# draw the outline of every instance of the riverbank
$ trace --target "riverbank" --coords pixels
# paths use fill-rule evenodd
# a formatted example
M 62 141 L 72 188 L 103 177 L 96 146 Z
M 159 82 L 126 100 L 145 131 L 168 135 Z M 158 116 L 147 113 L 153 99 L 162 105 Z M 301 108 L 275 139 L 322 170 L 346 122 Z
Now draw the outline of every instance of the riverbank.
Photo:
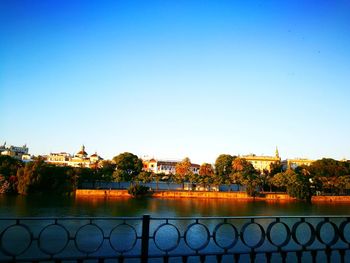
M 284 193 L 269 193 L 265 194 L 260 197 L 256 197 L 254 198 L 249 196 L 244 192 L 220 192 L 198 191 L 155 191 L 149 196 L 156 198 L 206 198 L 235 199 L 251 200 L 255 199 L 256 200 L 297 200 Z M 81 189 L 77 189 L 76 192 L 76 197 L 84 197 L 88 196 L 97 197 L 132 197 L 126 190 L 103 190 Z
M 209 198 L 230 199 L 253 200 L 262 200 L 291 201 L 295 201 L 296 198 L 291 197 L 287 194 L 283 193 L 266 193 L 262 194 L 258 197 L 253 198 L 249 196 L 244 192 L 220 192 L 198 191 L 168 191 L 154 191 L 150 196 L 154 198 L 202 198 L 206 199 Z M 76 192 L 76 197 L 88 197 L 86 196 L 95 197 L 121 197 L 128 198 L 133 197 L 125 190 L 104 190 L 82 189 L 77 189 Z M 312 202 L 350 202 L 350 196 L 312 196 Z

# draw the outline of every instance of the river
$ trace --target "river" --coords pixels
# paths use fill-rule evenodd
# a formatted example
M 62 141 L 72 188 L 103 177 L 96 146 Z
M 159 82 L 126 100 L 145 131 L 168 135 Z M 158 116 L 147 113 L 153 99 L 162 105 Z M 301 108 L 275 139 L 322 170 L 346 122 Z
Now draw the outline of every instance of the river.
M 53 216 L 57 217 L 78 216 L 139 216 L 146 214 L 156 217 L 202 216 L 269 216 L 308 215 L 350 215 L 350 203 L 341 203 L 329 202 L 308 204 L 303 202 L 295 201 L 254 201 L 226 199 L 169 199 L 147 198 L 136 199 L 132 198 L 97 198 L 95 197 L 83 198 L 48 196 L 0 196 L 0 217 L 12 217 Z

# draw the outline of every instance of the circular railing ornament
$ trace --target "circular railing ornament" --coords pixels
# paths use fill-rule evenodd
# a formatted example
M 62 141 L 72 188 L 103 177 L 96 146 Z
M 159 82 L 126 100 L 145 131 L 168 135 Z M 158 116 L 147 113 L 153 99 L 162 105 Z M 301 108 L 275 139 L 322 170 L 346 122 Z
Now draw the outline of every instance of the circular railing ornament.
M 180 233 L 178 229 L 175 225 L 168 223 L 164 223 L 160 225 L 159 225 L 155 231 L 154 234 L 154 242 L 157 248 L 164 252 L 168 253 L 169 252 L 177 248 L 180 242 L 180 237 L 181 239 Z M 161 235 L 162 228 L 168 228 L 172 229 L 175 234 L 176 234 L 176 239 L 175 237 L 174 242 L 170 242 L 170 236 L 168 232 L 167 234 L 168 234 L 166 243 L 174 243 L 174 245 L 166 247 L 164 247 L 158 243 L 157 239 L 157 235 Z M 168 230 L 169 233 L 169 229 Z
M 59 224 L 51 224 L 46 226 L 40 231 L 38 239 L 38 246 L 40 250 L 49 255 L 52 255 L 57 254 L 63 251 L 67 246 L 69 242 L 69 233 L 67 229 L 63 226 Z M 58 244 L 60 237 L 64 240 L 65 240 L 62 244 Z M 45 246 L 53 246 L 54 248 L 53 250 L 49 250 L 51 249 Z
M 230 223 L 219 223 L 215 228 L 213 234 L 213 238 L 216 245 L 225 250 L 226 250 L 230 249 L 234 247 L 238 241 L 238 232 L 236 228 Z M 224 228 L 227 227 L 233 231 L 233 235 L 228 235 L 231 236 L 229 237 L 234 236 L 233 240 L 227 245 L 226 246 L 221 244 L 220 243 L 218 236 L 218 232 L 219 232 L 221 228 Z
M 95 224 L 92 223 L 81 226 L 77 231 L 74 240 L 76 248 L 81 252 L 83 253 L 90 254 L 99 250 L 99 249 L 102 245 L 104 240 L 104 237 L 102 229 Z M 94 242 L 94 239 L 99 239 L 97 238 L 101 239 Z M 80 242 L 79 239 L 83 239 Z
M 248 222 L 242 226 L 240 234 L 243 244 L 252 249 L 255 249 L 259 247 L 264 243 L 266 234 L 265 233 L 264 228 L 259 224 L 255 222 Z M 257 241 L 255 245 L 248 244 L 248 243 L 245 237 L 244 238 L 245 232 L 246 232 L 248 227 L 252 227 L 250 226 L 257 226 L 261 233 L 261 235 L 258 242 Z
M 267 238 L 269 242 L 273 245 L 277 247 L 283 247 L 287 245 L 290 241 L 291 237 L 291 233 L 290 229 L 286 223 L 278 221 L 276 221 L 269 224 L 269 226 L 267 228 Z M 279 226 L 277 225 L 283 226 L 286 232 L 286 236 L 283 242 L 278 243 L 273 240 L 271 233 L 273 228 Z
M 333 245 L 338 241 L 339 237 L 339 231 L 337 227 L 334 223 L 327 220 L 324 220 L 317 225 L 316 230 L 316 234 L 319 241 L 323 244 L 328 246 L 332 246 Z M 321 233 L 323 227 L 327 227 L 325 226 L 328 225 L 333 229 L 334 235 L 332 239 L 328 242 L 323 239 Z
M 137 242 L 137 233 L 134 227 L 126 223 L 122 223 L 113 228 L 110 233 L 109 240 L 111 246 L 116 252 L 121 253 L 121 254 L 132 250 L 135 246 Z M 126 243 L 126 234 L 130 234 L 133 236 L 131 242 Z M 122 242 L 125 247 L 126 244 L 126 248 L 119 248 L 120 244 L 119 245 L 117 241 Z
M 312 245 L 316 238 L 315 231 L 315 230 L 311 223 L 307 222 L 303 220 L 294 224 L 292 228 L 292 237 L 294 241 L 298 244 L 302 246 L 308 246 Z M 298 228 L 303 224 L 305 224 L 310 230 L 310 237 L 308 241 L 303 243 L 303 242 L 300 241 L 297 236 L 297 232 Z
M 187 227 L 187 228 L 184 235 L 184 239 L 187 246 L 191 249 L 195 251 L 199 251 L 203 249 L 209 244 L 210 238 L 210 233 L 207 227 L 203 224 L 196 222 L 191 224 Z M 190 232 L 191 228 L 195 228 L 196 227 L 203 228 L 205 234 L 206 236 L 205 240 L 202 245 L 194 246 L 193 245 L 188 239 L 188 236 Z M 203 232 L 199 232 L 202 233 L 204 233 Z
M 342 222 L 340 225 L 339 230 L 340 238 L 346 243 L 350 245 L 350 240 L 346 237 L 350 237 L 348 236 L 350 235 L 346 235 L 346 229 L 350 227 L 350 220 L 348 217 L 347 220 Z M 349 234 L 350 230 L 349 228 L 348 234 Z
M 26 252 L 30 247 L 32 243 L 33 239 L 33 235 L 29 228 L 25 225 L 21 224 L 14 224 L 5 228 L 2 232 L 0 236 L 0 248 L 6 255 L 14 257 L 19 256 Z

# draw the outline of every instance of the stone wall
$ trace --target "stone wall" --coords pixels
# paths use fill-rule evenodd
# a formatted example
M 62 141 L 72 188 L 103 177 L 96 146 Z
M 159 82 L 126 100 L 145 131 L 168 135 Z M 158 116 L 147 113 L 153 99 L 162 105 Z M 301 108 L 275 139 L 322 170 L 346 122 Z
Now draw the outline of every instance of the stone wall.
M 128 194 L 127 190 L 101 190 L 83 189 L 77 189 L 75 194 L 76 194 L 77 197 L 84 196 L 88 196 L 105 197 L 103 196 L 110 197 L 130 197 L 132 196 Z
M 312 202 L 350 202 L 350 196 L 313 196 L 312 198 Z
M 220 192 L 198 191 L 155 191 L 152 195 L 152 197 L 157 198 L 223 198 L 246 199 L 255 199 L 250 197 L 244 192 Z M 81 196 L 111 197 L 132 197 L 127 192 L 127 190 L 99 190 L 81 189 L 77 189 L 76 192 L 76 196 L 80 197 Z M 291 198 L 288 194 L 275 193 L 270 193 L 263 196 L 254 198 L 260 200 L 295 200 L 295 198 Z
M 155 191 L 151 196 L 155 198 L 222 198 L 244 199 L 251 200 L 255 198 L 250 197 L 244 192 L 219 192 L 197 191 Z M 126 190 L 100 190 L 82 189 L 78 189 L 75 196 L 80 197 L 131 197 Z M 260 196 L 261 197 L 256 197 L 255 200 L 268 200 L 285 201 L 289 201 L 296 200 L 295 198 L 291 197 L 287 194 L 281 193 L 267 193 Z M 312 202 L 350 202 L 350 196 L 312 196 Z

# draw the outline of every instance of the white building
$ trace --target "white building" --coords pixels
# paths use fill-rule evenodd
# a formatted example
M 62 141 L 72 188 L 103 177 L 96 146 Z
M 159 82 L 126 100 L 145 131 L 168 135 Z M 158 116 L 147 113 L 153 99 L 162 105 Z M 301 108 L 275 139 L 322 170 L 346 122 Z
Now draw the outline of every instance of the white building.
M 28 155 L 29 149 L 26 145 L 20 146 L 14 146 L 12 145 L 8 146 L 10 147 L 6 146 L 6 141 L 4 144 L 0 146 L 0 151 L 1 155 L 5 155 L 10 156 L 19 160 L 23 160 L 22 156 L 23 158 L 23 155 L 25 159 L 28 159 Z
M 176 172 L 176 164 L 182 161 L 178 160 L 157 160 L 153 158 L 149 160 L 143 160 L 143 169 L 150 172 L 157 173 L 163 173 L 167 175 L 170 174 L 175 174 Z M 199 174 L 200 165 L 196 164 L 191 164 L 191 171 L 195 174 Z
M 295 158 L 293 159 L 289 159 L 285 160 L 282 162 L 284 171 L 285 170 L 288 169 L 294 169 L 298 167 L 303 165 L 305 166 L 309 166 L 315 161 L 305 158 Z

